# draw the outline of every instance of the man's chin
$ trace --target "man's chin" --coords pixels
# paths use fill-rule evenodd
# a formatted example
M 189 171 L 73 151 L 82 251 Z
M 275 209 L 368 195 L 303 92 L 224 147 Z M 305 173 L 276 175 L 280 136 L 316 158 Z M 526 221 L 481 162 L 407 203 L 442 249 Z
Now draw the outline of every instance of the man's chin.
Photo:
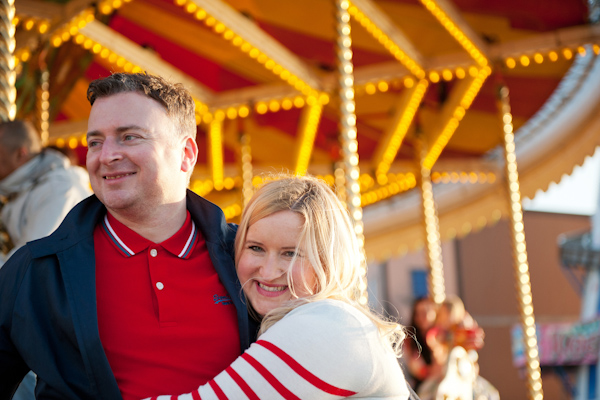
M 123 211 L 133 208 L 134 204 L 131 198 L 112 194 L 110 195 L 102 196 L 98 196 L 99 200 L 103 203 L 108 210 L 116 212 Z

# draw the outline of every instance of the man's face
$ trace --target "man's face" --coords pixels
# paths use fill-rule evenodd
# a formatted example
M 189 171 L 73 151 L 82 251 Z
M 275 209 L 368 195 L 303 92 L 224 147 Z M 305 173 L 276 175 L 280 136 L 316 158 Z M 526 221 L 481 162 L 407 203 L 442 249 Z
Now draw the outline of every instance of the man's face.
M 0 181 L 4 179 L 20 166 L 19 159 L 19 155 L 18 151 L 10 151 L 4 146 L 0 142 Z
M 187 186 L 187 173 L 193 166 L 197 153 L 190 154 L 190 138 L 182 138 L 176 131 L 173 121 L 167 116 L 166 111 L 159 103 L 141 94 L 128 92 L 97 99 L 92 107 L 88 123 L 88 141 L 87 166 L 93 191 L 103 204 L 114 213 L 133 213 L 137 215 L 149 215 L 159 206 L 180 201 L 185 198 L 185 190 Z

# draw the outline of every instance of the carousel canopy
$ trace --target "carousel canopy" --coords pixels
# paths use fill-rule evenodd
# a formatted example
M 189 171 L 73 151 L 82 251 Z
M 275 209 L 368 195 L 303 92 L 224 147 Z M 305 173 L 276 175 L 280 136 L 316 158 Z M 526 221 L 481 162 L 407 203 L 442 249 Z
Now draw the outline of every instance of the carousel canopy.
M 508 204 L 503 191 L 502 123 L 496 102 L 499 83 L 508 86 L 523 195 L 532 195 L 579 164 L 598 145 L 600 76 L 596 61 L 600 32 L 585 1 L 547 0 L 542 8 L 535 0 L 352 0 L 345 4 L 350 16 L 351 54 L 339 52 L 334 2 L 329 0 L 282 1 L 278 0 L 79 0 L 64 1 L 15 0 L 18 117 L 33 118 L 49 122 L 48 143 L 75 148 L 83 161 L 89 105 L 85 93 L 90 81 L 117 71 L 147 71 L 185 84 L 196 99 L 200 158 L 192 179 L 191 189 L 222 206 L 232 220 L 242 212 L 244 180 L 250 170 L 256 185 L 263 173 L 286 171 L 319 175 L 334 185 L 334 171 L 342 150 L 339 139 L 340 100 L 337 65 L 340 59 L 352 59 L 355 109 L 356 118 L 360 183 L 368 257 L 381 259 L 407 250 L 423 242 L 415 161 L 418 139 L 427 142 L 426 166 L 431 169 L 443 237 L 461 235 L 497 220 L 507 213 Z M 47 80 L 47 98 L 39 94 Z

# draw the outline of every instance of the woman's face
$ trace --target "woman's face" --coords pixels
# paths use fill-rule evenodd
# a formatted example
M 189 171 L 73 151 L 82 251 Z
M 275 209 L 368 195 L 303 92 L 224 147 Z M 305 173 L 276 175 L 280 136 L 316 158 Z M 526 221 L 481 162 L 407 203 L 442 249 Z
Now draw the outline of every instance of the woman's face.
M 287 282 L 287 271 L 291 269 L 291 276 L 295 292 L 298 297 L 306 297 L 315 286 L 316 278 L 312 267 L 307 258 L 307 254 L 299 243 L 304 221 L 301 215 L 291 211 L 280 211 L 255 222 L 249 227 L 237 266 L 238 276 L 246 296 L 256 312 L 262 316 L 293 297 Z M 292 266 L 292 258 L 296 257 Z
M 419 329 L 424 332 L 428 330 L 434 325 L 436 318 L 436 314 L 435 307 L 432 301 L 427 299 L 420 301 L 416 304 L 414 312 L 414 319 L 415 323 Z

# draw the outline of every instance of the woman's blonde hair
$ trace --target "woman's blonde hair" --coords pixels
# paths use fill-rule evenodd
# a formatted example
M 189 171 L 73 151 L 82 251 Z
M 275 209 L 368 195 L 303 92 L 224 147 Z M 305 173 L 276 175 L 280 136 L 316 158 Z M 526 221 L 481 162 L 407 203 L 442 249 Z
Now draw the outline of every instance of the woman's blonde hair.
M 372 320 L 379 329 L 381 336 L 388 341 L 398 355 L 405 335 L 402 327 L 396 323 L 386 320 L 359 302 L 360 296 L 359 284 L 361 268 L 366 267 L 365 257 L 360 247 L 351 221 L 345 207 L 326 183 L 314 177 L 285 175 L 274 177 L 258 189 L 243 212 L 236 239 L 236 266 L 241 256 L 249 227 L 257 221 L 280 211 L 292 211 L 302 216 L 304 222 L 298 246 L 303 248 L 304 257 L 312 266 L 316 282 L 315 288 L 305 288 L 310 295 L 300 298 L 295 295 L 294 284 L 291 279 L 291 267 L 286 274 L 293 299 L 263 316 L 259 334 L 263 333 L 293 309 L 303 304 L 325 299 L 334 299 L 344 301 L 361 311 Z

